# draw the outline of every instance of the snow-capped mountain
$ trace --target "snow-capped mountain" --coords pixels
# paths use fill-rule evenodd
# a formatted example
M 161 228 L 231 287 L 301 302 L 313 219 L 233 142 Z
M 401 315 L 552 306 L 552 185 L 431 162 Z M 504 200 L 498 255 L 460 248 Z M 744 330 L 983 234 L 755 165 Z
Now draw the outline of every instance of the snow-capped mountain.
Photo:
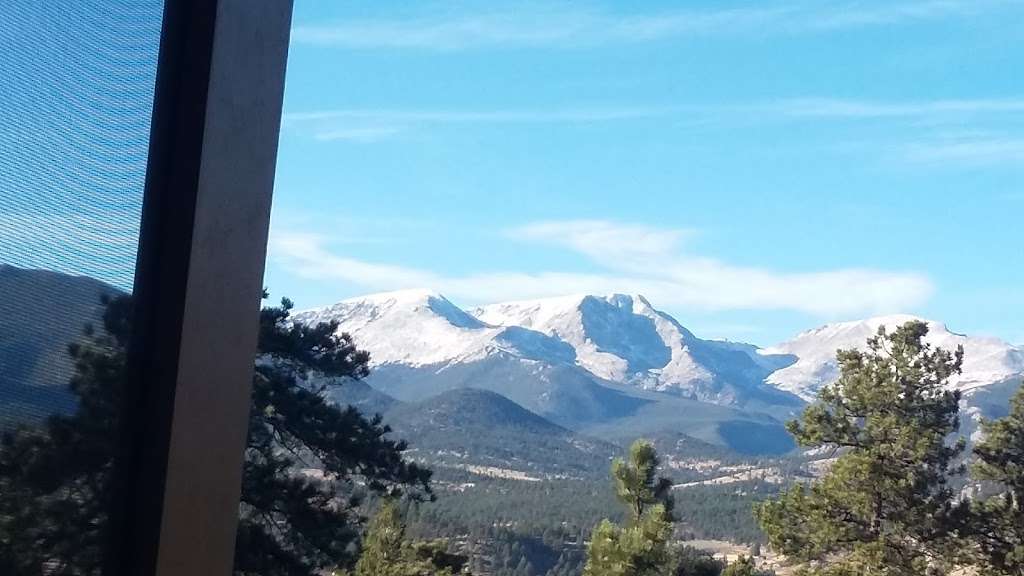
M 567 343 L 574 349 L 577 364 L 600 378 L 660 392 L 668 392 L 715 403 L 743 405 L 752 400 L 781 404 L 800 404 L 796 400 L 765 385 L 764 380 L 772 371 L 795 361 L 793 356 L 752 353 L 753 346 L 726 342 L 700 339 L 669 315 L 655 309 L 643 296 L 615 294 L 607 296 L 585 295 L 495 304 L 474 309 L 471 314 L 489 325 L 516 326 L 540 332 Z
M 500 357 L 552 366 L 580 368 L 599 383 L 612 383 L 727 405 L 763 404 L 798 405 L 797 397 L 810 402 L 821 387 L 838 379 L 839 371 L 835 357 L 836 349 L 866 349 L 866 342 L 883 325 L 890 331 L 910 320 L 922 320 L 930 327 L 926 340 L 934 346 L 952 350 L 962 345 L 965 351 L 963 372 L 951 382 L 964 393 L 1024 376 L 1024 349 L 994 338 L 972 337 L 950 331 L 941 323 L 906 315 L 892 315 L 827 325 L 801 333 L 793 339 L 765 349 L 742 343 L 701 339 L 640 295 L 578 295 L 536 300 L 499 303 L 464 311 L 440 294 L 427 290 L 406 290 L 352 298 L 327 307 L 295 313 L 297 322 L 338 321 L 340 330 L 352 334 L 358 345 L 370 351 L 372 365 L 443 371 Z
M 792 355 L 798 359 L 795 363 L 771 373 L 766 382 L 811 401 L 821 387 L 835 381 L 840 374 L 835 356 L 837 349 L 852 349 L 865 350 L 867 339 L 875 335 L 881 325 L 890 331 L 911 320 L 925 321 L 929 329 L 925 341 L 936 347 L 951 350 L 962 344 L 965 354 L 962 373 L 950 380 L 952 385 L 968 394 L 976 389 L 1024 377 L 1024 349 L 1013 346 L 996 338 L 972 337 L 950 331 L 944 324 L 908 315 L 890 315 L 855 321 L 830 324 L 801 333 L 791 340 L 757 352 L 768 355 Z
M 427 290 L 406 290 L 352 298 L 327 307 L 294 313 L 294 321 L 306 323 L 338 321 L 339 330 L 350 333 L 358 344 L 370 352 L 372 366 L 399 366 L 440 370 L 501 355 L 551 364 L 576 366 L 601 380 L 729 404 L 744 400 L 750 394 L 780 395 L 762 382 L 772 369 L 792 362 L 796 358 L 751 353 L 749 345 L 701 340 L 670 316 L 654 309 L 642 296 L 615 295 L 605 296 L 584 295 L 486 306 L 467 313 L 438 293 Z
M 460 309 L 440 294 L 427 290 L 404 290 L 352 298 L 327 307 L 298 312 L 293 315 L 294 321 L 311 324 L 330 321 L 338 321 L 341 331 L 349 333 L 359 345 L 371 353 L 371 366 L 398 364 L 412 367 L 439 366 L 482 359 L 493 353 L 503 352 L 529 359 L 538 359 L 573 363 L 573 351 L 567 344 L 537 332 L 522 329 L 488 325 Z
M 670 428 L 740 449 L 751 440 L 748 430 L 757 429 L 786 436 L 779 422 L 796 414 L 823 386 L 838 379 L 836 349 L 865 348 L 867 340 L 883 325 L 891 330 L 917 317 L 897 315 L 825 325 L 767 349 L 743 343 L 701 339 L 640 295 L 584 295 L 493 304 L 467 312 L 434 291 L 408 290 L 349 299 L 327 307 L 294 313 L 294 321 L 306 323 L 337 321 L 339 331 L 351 334 L 357 345 L 371 353 L 371 386 L 404 402 L 418 402 L 453 389 L 482 388 L 502 395 L 533 412 L 569 428 L 596 430 L 607 436 L 621 429 L 635 435 L 642 426 L 656 432 Z M 998 417 L 1024 374 L 1024 350 L 993 338 L 971 337 L 952 332 L 938 322 L 929 321 L 928 343 L 948 350 L 962 344 L 965 351 L 964 372 L 951 383 L 964 392 L 964 433 L 973 434 L 981 417 Z
M 656 430 L 684 432 L 706 440 L 749 450 L 747 439 L 734 431 L 759 427 L 784 438 L 781 424 L 767 414 L 787 416 L 803 405 L 799 398 L 762 383 L 773 357 L 756 355 L 744 345 L 701 340 L 642 298 L 627 296 L 583 296 L 537 302 L 497 305 L 468 314 L 436 292 L 411 290 L 352 298 L 327 307 L 294 313 L 293 320 L 302 323 L 337 322 L 339 332 L 349 332 L 357 346 L 370 352 L 372 368 L 367 384 L 403 402 L 418 402 L 453 389 L 480 388 L 499 393 L 522 406 L 561 425 L 577 430 L 600 426 L 604 434 L 621 425 L 635 435 L 640 423 Z M 773 442 L 774 449 L 785 449 L 785 442 Z
M 535 412 L 562 424 L 598 421 L 630 411 L 644 402 L 607 387 L 608 383 L 576 365 L 573 347 L 558 339 L 523 327 L 490 325 L 464 312 L 438 293 L 426 290 L 407 290 L 352 298 L 327 307 L 294 313 L 293 320 L 301 323 L 338 322 L 340 332 L 348 332 L 359 347 L 370 352 L 372 371 L 368 382 L 376 388 L 403 401 L 420 401 L 447 390 L 470 387 L 483 388 L 499 393 Z

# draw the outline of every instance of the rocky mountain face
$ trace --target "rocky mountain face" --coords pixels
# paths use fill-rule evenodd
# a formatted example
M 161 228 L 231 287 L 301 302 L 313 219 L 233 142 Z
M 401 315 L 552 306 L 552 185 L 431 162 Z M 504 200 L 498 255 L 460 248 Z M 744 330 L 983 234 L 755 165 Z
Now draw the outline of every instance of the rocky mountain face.
M 951 385 L 966 393 L 983 387 L 1024 376 L 1024 350 L 997 339 L 985 337 L 972 337 L 950 331 L 944 324 L 909 315 L 890 315 L 855 321 L 830 324 L 801 333 L 793 339 L 757 352 L 770 357 L 786 355 L 796 358 L 796 362 L 772 372 L 766 379 L 769 384 L 793 393 L 810 402 L 821 387 L 835 381 L 840 375 L 835 353 L 839 349 L 867 350 L 867 339 L 877 334 L 880 326 L 890 332 L 909 321 L 917 320 L 927 323 L 928 331 L 925 341 L 935 347 L 953 351 L 960 345 L 964 348 L 963 373 L 951 378 Z
M 960 345 L 964 351 L 962 373 L 953 377 L 950 386 L 963 392 L 961 424 L 961 432 L 970 437 L 976 437 L 982 418 L 999 418 L 1004 415 L 1010 398 L 1024 379 L 1024 349 L 995 338 L 970 336 L 950 331 L 943 323 L 908 315 L 890 315 L 855 321 L 830 324 L 800 334 L 794 339 L 757 352 L 768 356 L 793 355 L 798 361 L 769 374 L 767 383 L 797 395 L 807 401 L 812 401 L 821 387 L 835 381 L 839 376 L 839 368 L 835 356 L 836 349 L 867 349 L 866 341 L 883 327 L 890 333 L 901 325 L 913 320 L 925 322 L 929 328 L 925 341 L 935 347 L 953 351 Z
M 743 343 L 701 339 L 640 295 L 585 295 L 502 303 L 463 310 L 435 291 L 411 290 L 352 298 L 327 307 L 294 314 L 298 322 L 334 321 L 362 347 L 370 351 L 374 369 L 369 385 L 405 402 L 419 402 L 453 389 L 484 387 L 561 426 L 609 438 L 639 434 L 680 433 L 738 450 L 775 451 L 788 447 L 780 422 L 798 413 L 820 388 L 837 379 L 836 349 L 862 348 L 881 325 L 890 330 L 916 317 L 897 315 L 826 325 L 766 349 Z M 950 384 L 964 391 L 967 431 L 983 416 L 998 416 L 999 407 L 1024 376 L 1024 350 L 996 339 L 971 337 L 949 331 L 944 325 L 929 321 L 929 343 L 944 348 L 965 347 L 964 372 Z
M 295 320 L 301 322 L 335 321 L 370 352 L 375 367 L 402 367 L 440 371 L 497 357 L 513 358 L 527 362 L 581 369 L 587 379 L 658 392 L 725 405 L 743 406 L 752 401 L 770 405 L 800 405 L 799 399 L 764 383 L 766 378 L 774 369 L 795 362 L 795 356 L 756 354 L 753 346 L 700 339 L 664 312 L 657 311 L 643 296 L 579 296 L 533 301 L 498 304 L 464 312 L 441 295 L 429 291 L 416 290 L 386 293 L 346 300 L 332 306 L 296 313 Z
M 799 405 L 797 400 L 766 384 L 765 379 L 774 369 L 794 362 L 797 358 L 786 355 L 755 355 L 733 343 L 700 339 L 669 315 L 657 310 L 643 297 L 617 294 L 609 296 L 590 295 L 532 301 L 505 303 L 482 307 L 473 311 L 474 316 L 491 325 L 520 327 L 536 331 L 569 344 L 574 351 L 576 364 L 597 376 L 615 382 L 718 404 L 743 406 L 752 400 L 768 404 Z
M 343 301 L 327 308 L 295 313 L 294 321 L 311 323 L 337 320 L 340 331 L 351 333 L 357 345 L 371 352 L 372 373 L 368 381 L 376 388 L 403 401 L 421 401 L 445 391 L 460 388 L 484 388 L 496 392 L 533 411 L 563 425 L 574 426 L 584 422 L 599 421 L 629 413 L 646 402 L 602 380 L 576 364 L 572 346 L 551 336 L 514 326 L 505 327 L 489 325 L 461 310 L 439 294 L 418 290 L 387 293 Z
M 367 383 L 402 402 L 419 402 L 453 389 L 480 388 L 495 392 L 567 429 L 599 431 L 603 436 L 634 435 L 642 431 L 682 431 L 704 441 L 743 448 L 747 441 L 734 431 L 760 425 L 772 429 L 770 450 L 786 450 L 791 446 L 774 414 L 782 418 L 796 412 L 804 403 L 797 397 L 764 384 L 772 362 L 786 363 L 792 359 L 760 356 L 735 344 L 701 340 L 639 296 L 580 297 L 498 305 L 467 312 L 432 291 L 414 290 L 371 295 L 342 301 L 332 306 L 295 313 L 294 321 L 311 323 L 334 321 L 371 355 L 372 371 Z

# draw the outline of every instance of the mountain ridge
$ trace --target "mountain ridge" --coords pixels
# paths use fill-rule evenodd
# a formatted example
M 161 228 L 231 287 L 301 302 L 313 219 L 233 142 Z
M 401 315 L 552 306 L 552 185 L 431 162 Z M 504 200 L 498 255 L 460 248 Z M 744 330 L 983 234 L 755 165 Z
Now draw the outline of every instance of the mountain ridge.
M 370 352 L 371 371 L 367 384 L 403 402 L 420 402 L 454 388 L 485 388 L 557 424 L 572 430 L 598 429 L 614 435 L 619 429 L 627 434 L 640 423 L 653 432 L 692 432 L 705 441 L 741 448 L 745 441 L 727 431 L 765 425 L 784 435 L 780 420 L 792 416 L 803 404 L 797 397 L 762 384 L 765 369 L 735 345 L 701 340 L 642 298 L 616 294 L 609 297 L 582 296 L 563 299 L 557 310 L 570 313 L 566 330 L 543 330 L 528 322 L 500 322 L 479 313 L 466 315 L 437 291 L 407 290 L 345 300 L 327 307 L 296 312 L 292 321 L 310 323 L 337 321 L 339 332 L 348 332 L 359 347 Z M 706 376 L 683 381 L 657 378 L 675 355 L 676 374 L 699 371 Z M 595 356 L 627 368 L 623 373 L 602 372 L 592 361 Z M 566 338 L 567 330 L 579 328 L 579 338 Z
M 798 361 L 769 375 L 768 382 L 810 401 L 821 387 L 838 379 L 838 366 L 834 356 L 837 349 L 867 350 L 866 341 L 883 327 L 889 332 L 908 321 L 922 321 L 929 327 L 925 342 L 950 351 L 961 345 L 965 351 L 963 373 L 950 378 L 950 386 L 965 392 L 1024 375 L 1024 350 L 996 338 L 972 336 L 951 331 L 944 323 L 908 314 L 894 314 L 850 321 L 832 323 L 802 332 L 790 340 L 761 350 L 766 353 L 779 354 L 792 354 L 798 357 Z
M 702 339 L 640 294 L 586 294 L 498 303 L 463 310 L 436 291 L 418 289 L 348 299 L 332 306 L 295 313 L 296 322 L 334 320 L 371 354 L 372 371 L 369 384 L 404 401 L 418 401 L 452 388 L 485 387 L 560 425 L 609 437 L 626 433 L 678 431 L 707 441 L 742 449 L 743 437 L 770 439 L 765 449 L 782 450 L 781 422 L 797 415 L 821 387 L 837 379 L 836 349 L 863 348 L 882 324 L 891 329 L 909 320 L 925 320 L 930 331 L 927 341 L 947 349 L 963 343 L 966 353 L 964 372 L 951 385 L 965 392 L 965 433 L 973 434 L 982 418 L 990 417 L 1004 395 L 1015 389 L 1014 382 L 1024 376 L 1024 350 L 996 339 L 956 334 L 939 322 L 905 314 L 826 324 L 800 333 L 792 339 L 764 348 L 742 342 Z M 730 410 L 711 409 L 714 404 Z
M 965 391 L 1024 375 L 1024 348 L 992 337 L 974 336 L 954 332 L 941 322 L 910 314 L 893 314 L 825 324 L 801 332 L 788 340 L 766 347 L 741 342 L 700 338 L 670 315 L 658 310 L 641 294 L 575 294 L 558 297 L 500 302 L 463 310 L 435 290 L 417 289 L 374 294 L 347 299 L 337 304 L 295 313 L 299 322 L 324 317 L 337 320 L 358 340 L 362 329 L 327 311 L 391 300 L 444 311 L 438 314 L 457 330 L 481 332 L 478 339 L 446 353 L 421 359 L 396 357 L 386 346 L 382 351 L 374 337 L 364 338 L 376 364 L 398 363 L 407 365 L 448 364 L 477 360 L 495 352 L 506 352 L 528 359 L 574 364 L 603 380 L 729 405 L 742 405 L 741 393 L 762 393 L 768 388 L 810 402 L 819 388 L 839 376 L 833 359 L 837 348 L 865 349 L 865 341 L 883 325 L 890 331 L 906 321 L 919 320 L 929 325 L 928 343 L 950 349 L 962 343 L 966 350 L 964 374 L 953 379 L 957 388 Z M 395 331 L 406 326 L 390 326 Z
M 798 399 L 787 397 L 788 393 L 764 385 L 770 362 L 785 363 L 787 359 L 758 357 L 739 349 L 735 343 L 701 339 L 671 316 L 654 308 L 643 295 L 612 294 L 607 296 L 587 295 L 502 303 L 475 308 L 471 314 L 492 325 L 516 325 L 532 329 L 565 341 L 576 350 L 578 364 L 597 376 L 612 381 L 714 403 L 743 406 L 752 401 L 794 406 L 799 404 Z
M 73 372 L 73 362 L 68 350 L 69 345 L 80 340 L 87 325 L 102 329 L 102 298 L 122 293 L 117 288 L 87 276 L 77 276 L 44 270 L 26 269 L 4 264 L 0 264 L 0 347 L 0 428 L 8 421 L 37 421 L 53 413 L 69 412 L 77 402 L 66 386 Z

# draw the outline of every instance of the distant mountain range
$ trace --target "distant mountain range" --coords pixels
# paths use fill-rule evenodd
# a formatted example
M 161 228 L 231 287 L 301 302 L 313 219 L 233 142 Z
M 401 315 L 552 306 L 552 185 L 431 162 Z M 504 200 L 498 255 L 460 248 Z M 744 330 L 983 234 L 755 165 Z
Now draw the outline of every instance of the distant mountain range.
M 609 296 L 576 296 L 543 300 L 496 304 L 475 309 L 472 314 L 486 324 L 529 329 L 564 342 L 574 351 L 575 363 L 597 377 L 638 387 L 726 405 L 745 405 L 752 400 L 772 404 L 795 405 L 796 401 L 786 393 L 765 384 L 765 378 L 775 370 L 794 361 L 794 356 L 756 355 L 756 347 L 728 342 L 699 339 L 670 316 L 657 310 L 643 297 L 616 294 Z
M 410 444 L 409 456 L 429 463 L 434 470 L 445 470 L 447 477 L 454 471 L 473 475 L 528 481 L 559 479 L 587 479 L 599 482 L 606 482 L 609 460 L 623 453 L 624 443 L 634 438 L 597 439 L 598 434 L 581 433 L 555 424 L 497 393 L 475 388 L 455 388 L 420 401 L 404 402 L 394 399 L 360 380 L 332 388 L 331 399 L 339 405 L 352 405 L 364 412 L 380 414 L 393 431 L 393 437 L 407 439 Z M 681 468 L 678 463 L 711 460 L 719 464 L 745 462 L 744 457 L 724 447 L 703 442 L 685 434 L 667 431 L 644 435 L 657 443 L 661 455 L 679 478 L 690 479 L 702 476 Z M 703 472 L 713 474 L 715 465 Z
M 969 437 L 976 437 L 982 418 L 997 418 L 1005 415 L 1010 398 L 1024 379 L 1024 347 L 1014 346 L 996 338 L 986 337 L 973 337 L 952 332 L 942 323 L 908 315 L 893 315 L 832 324 L 801 333 L 794 339 L 757 352 L 769 355 L 787 354 L 798 358 L 797 362 L 776 371 L 768 376 L 767 383 L 797 395 L 807 401 L 812 401 L 819 389 L 839 378 L 839 370 L 835 355 L 837 349 L 867 349 L 866 341 L 883 326 L 889 331 L 911 320 L 925 321 L 929 329 L 925 341 L 935 347 L 952 351 L 961 345 L 964 350 L 962 373 L 951 378 L 950 386 L 963 392 L 961 431 Z
M 588 295 L 505 303 L 463 310 L 435 291 L 408 290 L 348 299 L 326 307 L 294 313 L 295 322 L 335 321 L 371 354 L 371 376 L 364 382 L 345 385 L 334 400 L 384 415 L 399 435 L 414 440 L 413 447 L 455 463 L 456 454 L 472 454 L 473 466 L 501 461 L 510 446 L 558 447 L 565 450 L 565 467 L 536 447 L 533 464 L 520 462 L 529 473 L 573 475 L 573 470 L 607 460 L 609 446 L 620 446 L 639 436 L 679 439 L 686 448 L 718 446 L 738 454 L 781 454 L 794 447 L 781 422 L 799 413 L 821 387 L 837 379 L 836 348 L 861 348 L 882 324 L 891 329 L 914 317 L 897 315 L 826 325 L 766 349 L 743 343 L 702 339 L 639 295 Z M 66 385 L 72 370 L 66 346 L 80 338 L 85 325 L 99 322 L 102 296 L 116 289 L 89 278 L 0 266 L 0 406 L 0 420 L 33 419 L 75 405 Z M 981 418 L 1001 416 L 1024 375 L 1024 350 L 999 340 L 962 335 L 930 320 L 928 341 L 942 348 L 965 347 L 964 372 L 950 384 L 964 391 L 964 432 L 974 434 Z
M 837 349 L 867 349 L 867 339 L 876 334 L 882 325 L 889 331 L 912 320 L 924 321 L 929 328 L 925 341 L 935 347 L 952 351 L 962 345 L 964 349 L 963 373 L 950 379 L 952 385 L 968 394 L 974 390 L 1009 380 L 1019 380 L 1024 374 L 1024 348 L 1013 346 L 995 338 L 973 337 L 952 332 L 943 324 L 909 315 L 894 315 L 871 318 L 864 320 L 831 324 L 801 333 L 794 339 L 757 352 L 772 357 L 786 355 L 796 358 L 796 362 L 775 371 L 768 376 L 767 383 L 811 401 L 821 387 L 835 381 L 840 375 L 835 353 Z
M 385 413 L 386 421 L 395 429 L 395 436 L 411 440 L 411 456 L 423 455 L 434 463 L 485 474 L 495 474 L 499 470 L 509 470 L 521 473 L 523 478 L 539 479 L 556 478 L 604 477 L 611 458 L 619 453 L 619 447 L 611 443 L 593 439 L 557 425 L 529 411 L 501 395 L 485 390 L 464 388 L 450 390 L 420 402 L 396 405 Z
M 456 527 L 460 535 L 482 518 L 488 527 L 498 518 L 527 525 L 552 517 L 579 527 L 594 522 L 614 506 L 608 482 L 609 462 L 640 436 L 654 441 L 690 531 L 707 537 L 741 539 L 760 537 L 749 515 L 751 503 L 791 482 L 816 477 L 831 461 L 829 453 L 797 451 L 782 422 L 798 414 L 822 387 L 838 378 L 835 349 L 862 348 L 880 325 L 892 329 L 915 317 L 896 315 L 825 325 L 770 347 L 701 338 L 639 295 L 588 295 L 495 304 L 464 311 L 440 294 L 422 289 L 351 298 L 330 306 L 294 313 L 295 323 L 334 321 L 371 355 L 370 377 L 329 387 L 329 399 L 338 405 L 352 405 L 365 414 L 380 414 L 394 438 L 408 441 L 406 456 L 432 469 L 440 522 Z M 98 325 L 102 312 L 101 297 L 117 290 L 90 278 L 0 266 L 0 430 L 14 422 L 34 422 L 51 413 L 75 410 L 76 399 L 67 386 L 73 370 L 67 346 L 81 338 L 86 324 Z M 981 419 L 1005 415 L 1009 398 L 1024 378 L 1024 350 L 998 340 L 956 334 L 937 322 L 929 322 L 929 342 L 943 348 L 965 347 L 964 371 L 950 385 L 964 391 L 962 432 L 976 439 Z
M 798 397 L 763 384 L 768 372 L 756 360 L 762 359 L 732 344 L 701 341 L 639 299 L 585 297 L 548 302 L 546 319 L 561 322 L 558 328 L 542 331 L 529 326 L 497 324 L 484 309 L 466 313 L 436 292 L 413 290 L 350 299 L 328 307 L 295 313 L 294 321 L 312 323 L 335 321 L 372 355 L 371 386 L 403 402 L 418 402 L 452 389 L 473 388 L 490 390 L 565 428 L 615 441 L 642 434 L 678 431 L 705 441 L 729 446 L 742 451 L 751 447 L 772 452 L 787 451 L 793 446 L 778 420 L 796 412 L 804 404 Z M 657 361 L 671 364 L 685 379 L 658 378 Z M 748 442 L 746 432 L 755 430 L 762 433 Z M 577 338 L 562 338 L 574 329 Z M 634 305 L 649 315 L 634 313 Z
M 490 390 L 563 427 L 616 442 L 633 436 L 678 433 L 743 452 L 772 453 L 792 448 L 780 422 L 798 413 L 821 387 L 837 379 L 836 349 L 861 348 L 882 324 L 890 330 L 916 317 L 897 315 L 827 325 L 801 334 L 792 340 L 767 348 L 736 342 L 701 339 L 639 295 L 587 295 L 494 304 L 464 311 L 440 294 L 427 290 L 406 290 L 348 299 L 327 307 L 295 313 L 297 322 L 338 321 L 340 331 L 351 333 L 358 345 L 370 352 L 373 369 L 369 385 L 401 401 L 418 402 L 451 389 L 474 388 Z M 966 431 L 972 434 L 981 416 L 997 416 L 1024 375 L 1024 350 L 999 340 L 959 335 L 939 323 L 928 320 L 930 343 L 945 348 L 965 347 L 964 372 L 950 384 L 965 392 Z
M 98 327 L 102 316 L 101 296 L 117 293 L 116 289 L 95 279 L 41 270 L 29 270 L 0 264 L 0 424 L 5 421 L 36 420 L 52 413 L 70 410 L 75 404 L 67 385 L 73 369 L 67 346 L 81 338 L 87 323 Z

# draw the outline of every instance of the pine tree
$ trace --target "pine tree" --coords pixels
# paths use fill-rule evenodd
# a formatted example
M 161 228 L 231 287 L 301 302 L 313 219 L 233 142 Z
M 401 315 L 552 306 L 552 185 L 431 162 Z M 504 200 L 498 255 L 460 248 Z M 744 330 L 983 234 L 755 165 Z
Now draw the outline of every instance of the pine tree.
M 659 461 L 653 443 L 639 439 L 631 446 L 628 461 L 616 459 L 611 467 L 617 497 L 628 509 L 629 515 L 626 525 L 621 528 L 605 518 L 593 531 L 584 572 L 585 576 L 641 576 L 661 574 L 669 562 L 667 543 L 672 531 L 672 514 L 671 481 L 656 476 Z
M 720 576 L 725 563 L 714 558 L 710 554 L 687 545 L 679 545 L 674 548 L 671 555 L 671 562 L 672 570 L 668 573 L 674 576 Z
M 366 375 L 368 356 L 356 349 L 347 335 L 336 335 L 336 324 L 309 327 L 289 324 L 290 301 L 280 307 L 264 309 L 261 314 L 258 363 L 254 376 L 250 431 L 245 457 L 235 573 L 239 575 L 282 576 L 314 576 L 335 566 L 352 564 L 352 549 L 359 536 L 354 483 L 384 495 L 408 491 L 414 497 L 429 497 L 429 471 L 402 460 L 403 443 L 387 439 L 388 429 L 377 419 L 367 419 L 352 409 L 339 409 L 325 400 L 329 388 Z M 52 415 L 41 426 L 21 426 L 0 436 L 0 574 L 7 576 L 38 576 L 43 572 L 55 576 L 91 576 L 100 574 L 112 491 L 112 475 L 128 337 L 131 324 L 131 298 L 124 296 L 106 301 L 102 330 L 87 329 L 81 342 L 70 347 L 75 370 L 70 386 L 79 403 L 72 415 Z M 310 467 L 322 470 L 318 475 L 305 472 Z
M 807 564 L 808 574 L 906 576 L 941 572 L 948 556 L 953 494 L 946 481 L 957 469 L 954 463 L 964 444 L 949 445 L 947 438 L 957 430 L 959 393 L 946 390 L 947 379 L 960 371 L 963 349 L 951 353 L 923 343 L 928 326 L 916 321 L 905 324 L 889 335 L 881 328 L 878 335 L 868 340 L 868 351 L 839 351 L 840 379 L 820 392 L 818 402 L 805 410 L 800 420 L 787 424 L 801 446 L 812 448 L 831 447 L 840 455 L 824 477 L 808 486 L 798 485 L 756 508 L 756 516 L 775 550 Z
M 379 494 L 396 496 L 407 488 L 416 497 L 428 494 L 429 471 L 403 460 L 404 443 L 387 439 L 388 428 L 376 417 L 369 420 L 352 407 L 340 409 L 326 400 L 331 388 L 367 374 L 368 354 L 358 351 L 347 334 L 338 335 L 336 322 L 310 326 L 288 322 L 292 303 L 285 298 L 280 307 L 265 308 L 261 313 L 258 359 L 253 384 L 253 396 L 243 477 L 235 571 L 239 576 L 313 576 L 321 570 L 353 564 L 352 549 L 359 537 L 358 499 L 354 490 L 356 482 Z M 315 475 L 303 471 L 317 469 Z
M 374 518 L 370 523 L 363 545 L 361 554 L 355 568 L 355 576 L 381 576 L 391 573 L 392 567 L 403 562 L 405 551 L 405 527 L 401 520 L 399 508 L 393 502 L 389 500 L 384 502 Z
M 758 573 L 756 566 L 752 558 L 740 556 L 736 561 L 728 565 L 722 572 L 722 576 L 756 576 Z
M 125 347 L 129 336 L 131 301 L 124 297 L 111 299 L 104 296 L 105 310 L 100 331 L 87 325 L 82 341 L 69 346 L 68 352 L 74 362 L 74 374 L 68 386 L 79 400 L 77 412 L 71 415 L 53 414 L 40 426 L 23 425 L 5 432 L 0 440 L 0 574 L 15 576 L 38 576 L 46 565 L 49 574 L 56 576 L 98 575 L 102 571 L 105 530 L 113 497 L 111 480 L 114 450 L 117 445 L 118 423 L 125 358 Z
M 629 509 L 633 523 L 638 523 L 649 508 L 660 505 L 666 516 L 670 518 L 673 505 L 671 494 L 672 483 L 669 479 L 655 476 L 660 462 L 653 443 L 645 440 L 636 440 L 630 449 L 628 462 L 619 458 L 613 461 L 611 472 L 615 487 L 617 498 Z
M 999 495 L 971 504 L 969 516 L 970 524 L 965 531 L 969 541 L 980 555 L 979 561 L 983 566 L 986 574 L 1006 576 L 1024 576 L 1024 386 L 1011 399 L 1009 416 L 983 425 L 984 437 L 974 448 L 974 453 L 978 461 L 972 469 L 974 477 L 980 480 L 994 482 L 1003 491 Z
M 468 559 L 461 555 L 449 553 L 447 549 L 447 541 L 437 540 L 421 542 L 410 542 L 405 539 L 406 528 L 397 505 L 391 500 L 385 500 L 370 525 L 364 541 L 363 551 L 356 565 L 354 576 L 448 576 L 461 573 Z
M 721 573 L 721 576 L 774 576 L 774 572 L 769 570 L 764 570 L 758 569 L 753 558 L 740 555 L 737 560 L 724 568 Z

